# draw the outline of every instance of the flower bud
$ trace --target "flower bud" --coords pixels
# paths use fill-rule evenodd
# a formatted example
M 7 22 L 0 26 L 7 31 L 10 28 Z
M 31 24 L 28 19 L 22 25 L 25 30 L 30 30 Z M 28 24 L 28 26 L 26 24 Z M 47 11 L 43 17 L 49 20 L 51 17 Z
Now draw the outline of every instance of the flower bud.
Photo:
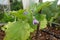
M 33 24 L 38 24 L 39 23 L 38 20 L 34 19 L 33 22 Z
M 25 11 L 23 14 L 25 15 L 29 13 Z

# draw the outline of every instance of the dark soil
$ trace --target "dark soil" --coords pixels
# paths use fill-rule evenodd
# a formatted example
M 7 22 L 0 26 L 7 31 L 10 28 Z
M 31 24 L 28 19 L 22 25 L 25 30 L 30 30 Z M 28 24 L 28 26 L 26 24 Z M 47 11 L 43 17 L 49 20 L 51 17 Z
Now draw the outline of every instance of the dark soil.
M 43 30 L 47 30 L 45 31 L 39 30 L 39 33 L 37 38 L 36 36 L 36 31 L 33 33 L 31 33 L 31 40 L 60 40 L 60 30 L 56 28 L 50 27 L 47 28 Z M 46 33 L 46 31 L 47 31 L 47 32 Z
M 33 33 L 31 33 L 31 40 L 60 40 L 60 39 L 59 39 L 60 38 L 60 30 L 52 27 L 49 27 L 43 30 L 47 30 L 49 32 L 48 34 L 47 32 L 44 32 L 45 31 L 39 30 L 39 34 L 38 34 L 38 37 L 36 37 L 36 31 L 33 32 Z M 3 40 L 4 37 L 5 35 L 5 32 L 3 30 L 0 30 L 0 40 Z M 57 37 L 54 36 L 50 34 L 49 33 L 51 33 L 57 36 Z M 59 37 L 59 38 L 58 38 Z
M 0 40 L 4 40 L 3 39 L 5 35 L 5 32 L 2 30 L 0 30 Z

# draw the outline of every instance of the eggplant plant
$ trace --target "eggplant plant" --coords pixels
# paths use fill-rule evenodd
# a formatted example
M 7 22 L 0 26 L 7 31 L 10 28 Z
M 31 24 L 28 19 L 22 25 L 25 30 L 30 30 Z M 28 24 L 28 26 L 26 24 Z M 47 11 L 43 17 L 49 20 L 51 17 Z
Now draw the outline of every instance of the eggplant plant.
M 46 14 L 46 18 L 48 22 L 49 24 L 50 22 L 50 24 L 54 22 L 55 19 L 57 19 L 60 13 L 59 12 L 59 8 L 57 4 L 58 0 L 56 0 L 50 3 L 52 3 L 50 6 L 43 9 L 42 8 L 42 13 Z
M 25 10 L 21 9 L 17 11 L 12 11 L 9 13 L 15 17 L 16 20 L 14 22 L 8 22 L 4 27 L 2 27 L 2 30 L 4 30 L 6 34 L 6 36 L 5 36 L 4 40 L 30 40 L 29 36 L 30 37 L 30 33 L 37 29 L 37 25 L 39 25 L 39 30 L 44 30 L 44 28 L 46 28 L 47 27 L 48 18 L 50 18 L 49 20 L 51 19 L 50 17 L 46 18 L 48 15 L 46 13 L 43 12 L 46 12 L 46 9 L 45 8 L 50 8 L 51 5 L 54 3 L 51 3 L 51 2 L 40 3 L 41 4 L 35 5 L 32 8 Z M 50 12 L 50 10 L 48 9 L 48 12 Z M 39 12 L 40 10 L 42 10 L 42 12 Z M 45 9 L 45 10 L 44 10 Z M 55 13 L 55 12 L 54 12 Z M 50 15 L 50 14 L 49 14 Z M 17 20 L 17 21 L 16 21 Z

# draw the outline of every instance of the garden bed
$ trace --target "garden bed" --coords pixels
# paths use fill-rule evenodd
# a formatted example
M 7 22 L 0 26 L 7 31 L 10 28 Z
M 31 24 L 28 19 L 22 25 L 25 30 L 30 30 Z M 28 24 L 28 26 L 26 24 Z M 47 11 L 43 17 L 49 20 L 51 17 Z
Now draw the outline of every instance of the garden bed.
M 39 29 L 39 33 L 37 37 L 36 36 L 36 31 L 32 33 L 31 34 L 31 40 L 60 40 L 60 36 L 59 38 L 60 34 L 60 29 L 57 29 L 52 27 L 48 27 L 45 29 L 43 29 L 48 31 L 48 32 L 40 30 Z M 5 35 L 5 32 L 2 30 L 0 30 L 0 40 L 4 40 L 3 39 Z M 54 33 L 55 36 L 53 36 Z M 51 33 L 51 34 L 50 35 L 50 33 Z
M 39 30 L 38 36 L 36 38 L 36 30 L 33 34 L 32 32 L 31 39 L 32 40 L 60 40 L 60 29 L 55 28 L 51 27 L 49 27 L 43 30 L 43 31 Z M 46 31 L 44 31 L 44 30 L 45 30 Z

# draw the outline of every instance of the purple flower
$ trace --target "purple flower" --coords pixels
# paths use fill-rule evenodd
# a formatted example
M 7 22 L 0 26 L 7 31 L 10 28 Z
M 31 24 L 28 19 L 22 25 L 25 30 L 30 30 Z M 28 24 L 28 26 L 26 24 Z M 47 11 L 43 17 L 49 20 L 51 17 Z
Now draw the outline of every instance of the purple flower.
M 38 24 L 39 23 L 35 18 L 33 21 L 33 24 Z
M 29 13 L 25 11 L 23 14 L 25 15 Z

